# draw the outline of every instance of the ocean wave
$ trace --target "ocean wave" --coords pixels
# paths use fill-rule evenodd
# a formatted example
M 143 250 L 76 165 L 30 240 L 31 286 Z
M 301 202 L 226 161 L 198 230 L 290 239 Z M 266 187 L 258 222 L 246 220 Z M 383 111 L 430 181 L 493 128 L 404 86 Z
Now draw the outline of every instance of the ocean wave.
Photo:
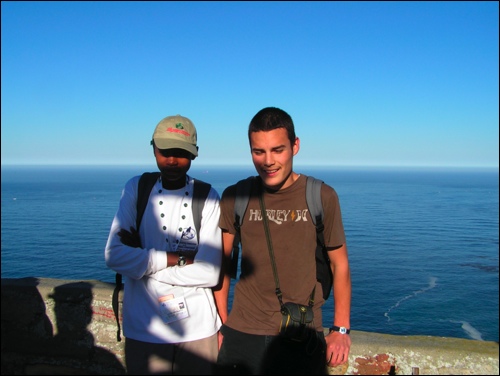
M 430 277 L 428 286 L 419 290 L 415 291 L 411 294 L 404 297 L 398 301 L 384 313 L 384 316 L 387 317 L 387 321 L 390 321 L 390 318 L 389 313 L 393 310 L 400 306 L 403 302 L 429 290 L 432 289 L 437 286 L 437 278 L 435 277 Z
M 466 321 L 446 320 L 452 323 L 456 323 L 461 324 L 461 326 L 465 333 L 471 338 L 475 340 L 478 340 L 483 341 L 482 334 L 469 323 Z

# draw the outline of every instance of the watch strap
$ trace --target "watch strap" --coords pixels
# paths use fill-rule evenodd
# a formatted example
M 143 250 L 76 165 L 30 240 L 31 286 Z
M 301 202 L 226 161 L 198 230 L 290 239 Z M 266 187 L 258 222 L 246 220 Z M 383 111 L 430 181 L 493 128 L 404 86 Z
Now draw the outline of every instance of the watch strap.
M 340 332 L 342 334 L 348 334 L 350 333 L 350 329 L 343 327 L 336 326 L 334 325 L 329 329 L 331 333 L 333 331 Z

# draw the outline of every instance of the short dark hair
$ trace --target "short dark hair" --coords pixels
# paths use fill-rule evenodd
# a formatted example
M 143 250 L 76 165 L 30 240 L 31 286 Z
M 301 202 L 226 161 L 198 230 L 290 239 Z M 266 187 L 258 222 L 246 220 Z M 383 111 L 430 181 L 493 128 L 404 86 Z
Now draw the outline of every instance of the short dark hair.
M 250 141 L 250 136 L 252 132 L 266 131 L 270 131 L 275 129 L 284 128 L 286 129 L 291 145 L 295 144 L 296 137 L 293 120 L 289 114 L 283 110 L 275 107 L 266 107 L 259 111 L 252 119 L 249 125 L 248 132 L 249 143 Z

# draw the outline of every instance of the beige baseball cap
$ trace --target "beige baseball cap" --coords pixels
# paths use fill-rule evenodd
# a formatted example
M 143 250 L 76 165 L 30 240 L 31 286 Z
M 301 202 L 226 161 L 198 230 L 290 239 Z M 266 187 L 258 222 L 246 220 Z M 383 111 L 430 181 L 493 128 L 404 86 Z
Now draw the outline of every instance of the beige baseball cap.
M 180 115 L 166 117 L 159 122 L 153 134 L 153 140 L 156 146 L 160 149 L 170 149 L 179 148 L 188 151 L 196 157 L 198 155 L 197 136 L 197 132 L 195 127 L 191 120 Z

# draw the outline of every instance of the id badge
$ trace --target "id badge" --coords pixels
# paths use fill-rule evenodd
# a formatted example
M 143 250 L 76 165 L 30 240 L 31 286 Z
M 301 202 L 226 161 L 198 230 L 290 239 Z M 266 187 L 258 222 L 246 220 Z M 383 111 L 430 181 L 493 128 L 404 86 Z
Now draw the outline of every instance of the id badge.
M 183 296 L 175 298 L 173 294 L 164 296 L 160 297 L 158 300 L 160 307 L 160 313 L 164 323 L 168 324 L 185 318 L 190 317 L 187 309 L 187 305 Z

